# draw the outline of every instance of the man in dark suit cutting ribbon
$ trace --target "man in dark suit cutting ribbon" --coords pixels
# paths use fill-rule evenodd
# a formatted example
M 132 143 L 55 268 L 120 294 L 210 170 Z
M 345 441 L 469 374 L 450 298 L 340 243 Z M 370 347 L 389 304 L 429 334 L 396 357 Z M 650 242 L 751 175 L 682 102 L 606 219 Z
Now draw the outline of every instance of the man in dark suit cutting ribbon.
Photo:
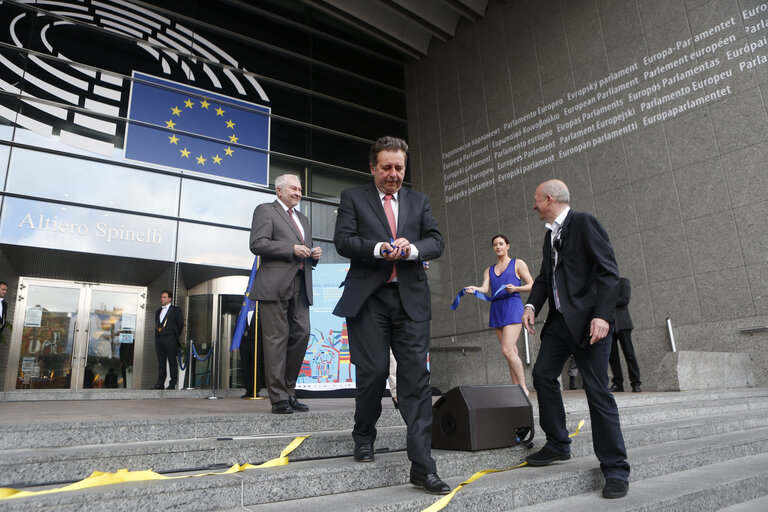
M 440 257 L 445 247 L 426 195 L 403 187 L 408 147 L 404 140 L 392 137 L 382 137 L 373 144 L 368 161 L 375 182 L 342 191 L 335 229 L 334 244 L 339 254 L 351 260 L 342 295 L 334 311 L 337 316 L 346 317 L 349 333 L 351 359 L 356 367 L 356 407 L 353 433 L 356 462 L 373 461 L 377 422 L 382 410 L 381 400 L 389 370 L 389 354 L 390 346 L 397 362 L 398 406 L 407 426 L 407 452 L 411 463 L 410 482 L 434 494 L 446 494 L 451 490 L 437 475 L 435 462 L 431 455 L 432 410 L 430 376 L 427 364 L 431 310 L 429 285 L 422 262 Z
M 580 371 L 589 406 L 595 454 L 599 460 L 606 482 L 603 492 L 605 498 L 618 498 L 627 495 L 629 468 L 616 403 L 608 388 L 608 361 L 611 345 L 611 336 L 619 279 L 615 255 L 604 228 L 592 215 L 571 210 L 569 190 L 561 180 L 550 180 L 538 185 L 534 195 L 534 208 L 549 230 L 544 238 L 542 265 L 525 306 L 522 323 L 530 333 L 534 333 L 534 319 L 545 303 L 549 303 L 549 312 L 541 333 L 541 346 L 532 374 L 538 400 L 541 426 L 548 440 L 542 449 L 526 458 L 530 466 L 542 466 L 570 458 L 570 439 L 566 428 L 565 413 L 558 378 L 567 359 L 572 353 Z

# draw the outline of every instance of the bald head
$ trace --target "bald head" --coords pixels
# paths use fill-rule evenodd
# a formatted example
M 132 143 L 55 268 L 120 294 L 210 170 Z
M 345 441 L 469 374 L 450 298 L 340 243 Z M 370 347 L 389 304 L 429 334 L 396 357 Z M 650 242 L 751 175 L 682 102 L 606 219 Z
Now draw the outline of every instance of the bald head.
M 557 217 L 570 203 L 570 196 L 569 191 L 564 182 L 556 179 L 552 179 L 541 183 L 536 189 L 534 196 L 534 209 L 539 212 L 540 219 L 552 223 Z

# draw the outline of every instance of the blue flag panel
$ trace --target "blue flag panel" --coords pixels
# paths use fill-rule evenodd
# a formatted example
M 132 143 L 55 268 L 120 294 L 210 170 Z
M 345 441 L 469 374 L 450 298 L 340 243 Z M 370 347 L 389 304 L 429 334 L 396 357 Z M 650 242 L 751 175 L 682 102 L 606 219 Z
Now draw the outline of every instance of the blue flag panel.
M 149 75 L 133 72 L 136 80 L 132 82 L 129 115 L 131 120 L 149 123 L 152 127 L 129 122 L 125 142 L 125 159 L 161 165 L 268 186 L 268 156 L 270 129 L 269 108 L 220 95 Z M 211 138 L 206 140 L 188 133 Z

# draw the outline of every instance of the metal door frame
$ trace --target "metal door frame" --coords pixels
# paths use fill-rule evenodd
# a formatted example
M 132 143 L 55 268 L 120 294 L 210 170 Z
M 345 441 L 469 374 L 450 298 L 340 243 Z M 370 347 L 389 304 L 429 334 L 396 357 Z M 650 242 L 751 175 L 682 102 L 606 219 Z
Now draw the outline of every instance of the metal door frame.
M 19 361 L 23 330 L 27 307 L 28 288 L 35 285 L 73 290 L 79 290 L 78 308 L 75 320 L 74 337 L 72 344 L 70 391 L 79 391 L 83 389 L 82 383 L 88 349 L 90 322 L 90 308 L 93 291 L 136 292 L 138 307 L 134 340 L 133 389 L 141 389 L 141 373 L 143 364 L 144 334 L 147 288 L 134 286 L 82 282 L 20 276 L 18 286 L 15 312 L 10 343 L 5 386 L 5 391 L 27 391 L 16 389 L 19 366 Z

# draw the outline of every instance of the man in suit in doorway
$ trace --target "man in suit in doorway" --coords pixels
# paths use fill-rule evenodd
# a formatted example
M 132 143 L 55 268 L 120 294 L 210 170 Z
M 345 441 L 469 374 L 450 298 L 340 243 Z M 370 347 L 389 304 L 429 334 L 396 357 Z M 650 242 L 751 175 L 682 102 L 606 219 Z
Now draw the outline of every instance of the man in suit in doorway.
M 312 246 L 312 235 L 309 220 L 305 215 L 295 209 L 302 197 L 302 185 L 297 175 L 285 174 L 278 177 L 275 182 L 277 198 L 274 202 L 258 205 L 254 211 L 250 239 L 250 251 L 262 259 L 248 297 L 259 302 L 259 327 L 262 331 L 266 378 L 266 386 L 274 414 L 289 414 L 295 411 L 304 412 L 310 410 L 307 405 L 298 401 L 295 396 L 295 387 L 308 344 L 310 330 L 309 307 L 312 303 L 312 272 L 322 255 L 322 248 Z
M 442 255 L 444 244 L 426 195 L 403 187 L 408 147 L 404 140 L 392 137 L 382 137 L 371 146 L 369 164 L 374 183 L 342 191 L 335 229 L 334 243 L 338 253 L 351 260 L 342 295 L 334 311 L 337 316 L 346 317 L 349 333 L 351 360 L 356 367 L 356 405 L 353 438 L 355 442 L 354 459 L 359 462 L 373 461 L 377 422 L 382 410 L 382 397 L 390 365 L 389 353 L 391 349 L 397 361 L 398 405 L 407 426 L 407 452 L 411 463 L 410 482 L 432 494 L 446 494 L 451 490 L 437 475 L 435 462 L 431 455 L 432 410 L 430 376 L 427 366 L 431 311 L 430 290 L 422 261 L 434 259 Z
M 606 230 L 592 215 L 571 210 L 568 187 L 560 180 L 549 180 L 539 185 L 534 192 L 534 208 L 549 230 L 544 238 L 541 270 L 535 280 L 521 321 L 529 333 L 534 334 L 534 319 L 545 303 L 549 303 L 549 312 L 541 333 L 541 346 L 533 371 L 533 383 L 538 395 L 540 424 L 546 435 L 546 443 L 542 449 L 526 458 L 530 466 L 542 466 L 570 458 L 570 439 L 566 428 L 565 413 L 558 378 L 567 359 L 572 354 L 580 371 L 589 406 L 594 448 L 606 481 L 603 491 L 604 498 L 619 498 L 627 495 L 630 467 L 626 460 L 626 452 L 616 403 L 608 388 L 608 361 L 611 343 L 611 334 L 618 288 L 618 267 Z
M 7 322 L 7 313 L 8 307 L 5 298 L 8 289 L 8 285 L 5 281 L 0 281 L 0 335 L 1 337 Z M 0 342 L 2 339 L 0 337 Z
M 624 355 L 633 392 L 642 392 L 639 367 L 631 339 L 633 324 L 628 308 L 631 297 L 631 286 L 628 278 L 619 278 L 619 292 L 616 304 L 615 322 L 609 361 L 611 369 L 613 385 L 609 388 L 611 392 L 624 392 L 623 377 L 619 353 L 619 344 Z
M 170 380 L 166 390 L 176 389 L 178 374 L 177 353 L 181 350 L 180 336 L 184 326 L 183 315 L 180 308 L 172 304 L 173 294 L 165 289 L 161 294 L 161 308 L 157 310 L 155 317 L 155 344 L 158 361 L 158 379 L 154 389 L 163 389 L 167 374 L 166 369 L 166 361 L 170 372 Z

